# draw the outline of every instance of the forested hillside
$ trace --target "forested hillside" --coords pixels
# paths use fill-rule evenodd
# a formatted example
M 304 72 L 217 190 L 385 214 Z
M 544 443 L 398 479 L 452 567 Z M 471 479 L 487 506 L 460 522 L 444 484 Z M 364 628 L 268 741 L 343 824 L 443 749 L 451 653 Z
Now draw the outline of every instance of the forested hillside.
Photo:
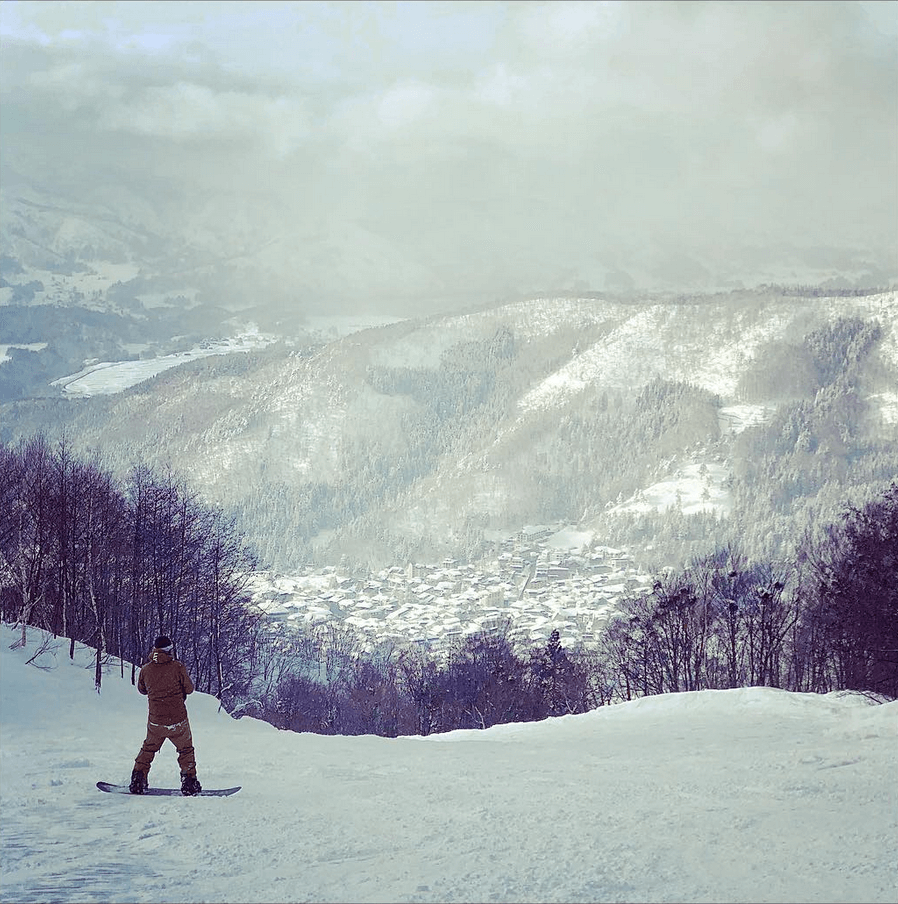
M 104 657 L 115 654 L 139 666 L 161 624 L 180 637 L 180 657 L 189 664 L 201 688 L 221 696 L 224 674 L 235 687 L 252 671 L 244 659 L 253 642 L 254 617 L 247 611 L 248 595 L 244 592 L 246 571 L 254 566 L 252 554 L 231 522 L 213 509 L 199 503 L 194 492 L 170 472 L 157 472 L 138 464 L 119 482 L 97 456 L 79 458 L 64 441 L 52 447 L 39 435 L 13 449 L 0 444 L 0 605 L 4 620 L 42 627 L 64 637 L 88 643 L 97 649 L 96 678 L 98 689 Z
M 750 556 L 789 557 L 806 531 L 815 532 L 834 519 L 847 499 L 861 504 L 883 489 L 898 468 L 898 293 L 829 295 L 769 287 L 720 295 L 626 300 L 603 297 L 539 299 L 363 330 L 322 345 L 281 343 L 258 352 L 187 363 L 114 396 L 5 406 L 5 431 L 10 439 L 44 429 L 51 438 L 65 433 L 73 448 L 101 450 L 111 467 L 122 474 L 137 460 L 174 469 L 205 500 L 230 512 L 265 565 L 287 570 L 301 563 L 380 565 L 453 556 L 471 560 L 491 552 L 498 537 L 531 523 L 566 523 L 592 532 L 598 541 L 629 545 L 649 567 L 685 563 L 725 542 L 739 542 Z M 696 497 L 687 499 L 683 476 L 695 475 Z M 669 500 L 656 489 L 670 486 Z
M 131 678 L 158 632 L 177 637 L 178 657 L 186 663 L 199 689 L 214 694 L 232 713 L 253 713 L 282 728 L 331 734 L 423 734 L 586 712 L 601 705 L 651 694 L 762 685 L 816 693 L 845 688 L 898 697 L 898 481 L 862 508 L 849 507 L 817 540 L 805 539 L 794 562 L 749 561 L 738 547 L 721 547 L 683 570 L 660 572 L 651 589 L 629 592 L 594 645 L 565 649 L 556 629 L 544 645 L 525 640 L 502 625 L 466 634 L 436 651 L 415 643 L 365 645 L 347 624 L 289 629 L 251 614 L 245 580 L 255 561 L 231 521 L 201 503 L 170 475 L 138 467 L 121 483 L 98 461 L 75 458 L 66 446 L 35 438 L 12 449 L 0 446 L 0 616 L 26 633 L 32 625 L 70 639 L 69 656 L 78 640 L 96 648 L 95 679 L 98 691 L 107 657 L 132 663 Z

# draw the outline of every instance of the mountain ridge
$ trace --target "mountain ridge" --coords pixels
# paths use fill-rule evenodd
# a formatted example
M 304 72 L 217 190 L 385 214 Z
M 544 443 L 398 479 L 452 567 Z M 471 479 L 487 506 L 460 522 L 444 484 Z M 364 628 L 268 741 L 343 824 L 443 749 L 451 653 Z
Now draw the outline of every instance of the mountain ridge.
M 104 449 L 123 466 L 136 458 L 172 465 L 212 502 L 234 510 L 267 561 L 278 567 L 309 560 L 332 564 L 344 557 L 374 564 L 448 555 L 478 556 L 490 549 L 489 532 L 547 520 L 584 526 L 619 544 L 627 539 L 651 546 L 665 519 L 692 533 L 680 555 L 738 532 L 745 518 L 733 472 L 750 467 L 738 444 L 774 442 L 760 438 L 776 412 L 793 417 L 831 403 L 819 376 L 811 360 L 808 342 L 828 343 L 844 358 L 857 331 L 878 330 L 875 341 L 856 363 L 840 359 L 832 366 L 852 383 L 828 394 L 852 392 L 858 408 L 839 425 L 824 411 L 815 430 L 825 435 L 815 459 L 821 474 L 844 472 L 795 497 L 795 513 L 805 519 L 824 488 L 828 506 L 840 485 L 846 493 L 871 491 L 891 464 L 882 448 L 898 438 L 898 291 L 865 296 L 785 297 L 770 289 L 692 301 L 619 302 L 599 299 L 541 298 L 398 322 L 362 330 L 316 346 L 282 346 L 183 365 L 106 400 L 85 400 L 60 420 L 79 446 Z M 653 488 L 676 480 L 700 493 L 685 513 L 673 490 L 667 506 L 646 507 Z M 782 373 L 776 398 L 758 396 L 759 373 Z M 826 445 L 839 430 L 846 433 L 845 449 L 833 451 Z M 783 539 L 757 552 L 783 554 L 790 544 Z M 737 404 L 754 424 L 728 420 Z M 780 531 L 794 540 L 798 524 Z

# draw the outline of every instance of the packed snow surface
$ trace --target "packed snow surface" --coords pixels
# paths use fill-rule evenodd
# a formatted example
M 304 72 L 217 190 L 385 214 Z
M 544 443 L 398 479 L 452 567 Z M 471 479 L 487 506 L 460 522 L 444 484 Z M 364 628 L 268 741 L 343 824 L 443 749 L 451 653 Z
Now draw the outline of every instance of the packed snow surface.
M 3 902 L 281 902 L 534 901 L 895 902 L 898 891 L 898 701 L 877 705 L 861 695 L 800 695 L 765 687 L 648 697 L 581 715 L 420 738 L 334 737 L 286 732 L 251 718 L 231 719 L 213 697 L 197 693 L 188 699 L 201 781 L 207 787 L 243 786 L 230 798 L 147 798 L 102 794 L 96 780 L 126 783 L 145 730 L 146 702 L 114 663 L 107 668 L 99 696 L 93 689 L 92 651 L 79 645 L 72 663 L 66 641 L 50 639 L 49 649 L 29 663 L 46 635 L 31 629 L 26 647 L 11 648 L 21 633 L 5 625 L 0 630 L 0 729 L 2 733 L 2 898 Z M 176 787 L 179 778 L 174 749 L 168 743 L 156 757 L 150 785 Z

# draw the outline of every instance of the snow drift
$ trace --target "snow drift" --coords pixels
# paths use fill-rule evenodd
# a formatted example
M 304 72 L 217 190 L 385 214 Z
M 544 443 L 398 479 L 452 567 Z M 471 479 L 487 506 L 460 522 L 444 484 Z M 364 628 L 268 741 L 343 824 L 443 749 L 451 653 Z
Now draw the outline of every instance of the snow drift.
M 146 704 L 115 661 L 108 667 L 99 696 L 93 689 L 92 650 L 79 646 L 70 662 L 67 643 L 30 630 L 26 647 L 10 648 L 21 634 L 4 625 L 0 631 L 0 729 L 2 733 L 2 898 L 4 902 L 541 901 L 894 902 L 898 889 L 898 702 L 878 704 L 857 694 L 810 695 L 765 688 L 697 692 L 646 698 L 581 715 L 421 738 L 333 737 L 283 732 L 251 718 L 233 720 L 212 697 L 198 693 L 188 699 L 201 779 L 207 788 L 241 784 L 244 790 L 230 798 L 146 798 L 104 795 L 94 787 L 97 779 L 126 782 L 145 730 Z M 169 744 L 156 756 L 150 784 L 173 786 L 179 777 L 174 751 Z M 29 665 L 43 640 L 49 645 Z

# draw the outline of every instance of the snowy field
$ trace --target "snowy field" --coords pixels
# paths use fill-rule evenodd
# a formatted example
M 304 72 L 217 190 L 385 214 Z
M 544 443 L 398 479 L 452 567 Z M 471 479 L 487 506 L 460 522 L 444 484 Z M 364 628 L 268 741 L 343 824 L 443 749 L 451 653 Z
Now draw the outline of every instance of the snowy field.
M 68 394 L 77 398 L 118 393 L 179 365 L 210 356 L 247 352 L 264 347 L 276 341 L 278 337 L 260 333 L 251 325 L 246 331 L 225 340 L 210 342 L 187 351 L 150 359 L 113 362 L 91 362 L 78 372 L 55 380 L 51 385 L 59 386 Z M 309 318 L 308 332 L 322 339 L 333 339 L 359 331 L 395 322 L 399 318 L 373 315 L 356 317 L 342 316 L 317 316 Z M 5 358 L 8 346 L 0 346 L 0 362 Z M 47 344 L 41 343 L 30 346 L 19 346 L 37 349 Z
M 111 668 L 99 696 L 94 692 L 89 650 L 79 646 L 72 664 L 62 640 L 28 666 L 42 634 L 30 630 L 28 647 L 10 649 L 20 633 L 0 628 L 1 901 L 13 902 L 555 902 L 895 902 L 898 888 L 898 701 L 878 706 L 858 695 L 809 695 L 759 688 L 652 697 L 578 716 L 421 738 L 331 737 L 283 732 L 253 719 L 232 720 L 209 695 L 188 698 L 201 780 L 206 787 L 244 786 L 230 798 L 147 798 L 101 794 L 95 781 L 126 782 L 145 730 L 146 700 Z M 169 744 L 156 757 L 150 784 L 174 787 L 179 778 L 174 751 Z
M 209 356 L 245 352 L 264 347 L 275 341 L 275 337 L 252 332 L 219 342 L 212 342 L 185 352 L 149 359 L 117 362 L 95 362 L 87 365 L 80 372 L 54 380 L 51 385 L 60 386 L 69 395 L 80 397 L 115 394 L 177 366 Z
M 609 509 L 609 514 L 619 514 L 627 512 L 642 513 L 653 512 L 661 514 L 678 507 L 686 516 L 702 511 L 709 512 L 713 511 L 723 515 L 729 514 L 732 507 L 731 495 L 724 485 L 729 473 L 725 466 L 714 462 L 698 464 L 691 462 L 677 469 L 677 473 L 666 479 L 656 482 L 641 490 L 630 500 Z

